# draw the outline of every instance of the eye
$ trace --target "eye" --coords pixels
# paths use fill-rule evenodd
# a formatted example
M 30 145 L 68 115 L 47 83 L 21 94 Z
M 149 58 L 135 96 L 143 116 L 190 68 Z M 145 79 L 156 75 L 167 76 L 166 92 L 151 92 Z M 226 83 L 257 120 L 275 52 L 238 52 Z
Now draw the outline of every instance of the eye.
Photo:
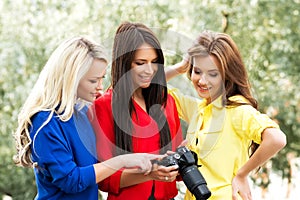
M 218 75 L 218 73 L 210 73 L 209 76 L 213 77 L 217 77 Z
M 144 65 L 144 62 L 135 62 L 136 65 Z
M 93 79 L 88 81 L 91 83 L 94 84 L 98 82 L 98 80 Z
M 193 69 L 195 70 L 193 70 L 195 74 L 200 74 L 201 72 L 202 71 L 196 68 Z
M 156 59 L 151 62 L 154 64 L 158 64 L 158 60 Z

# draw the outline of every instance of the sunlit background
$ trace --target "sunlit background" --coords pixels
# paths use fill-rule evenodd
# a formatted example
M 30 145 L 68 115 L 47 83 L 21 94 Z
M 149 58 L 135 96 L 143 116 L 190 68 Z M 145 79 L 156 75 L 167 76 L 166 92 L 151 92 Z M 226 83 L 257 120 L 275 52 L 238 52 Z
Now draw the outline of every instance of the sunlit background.
M 17 115 L 23 103 L 33 86 L 41 69 L 51 53 L 60 41 L 70 36 L 79 35 L 89 35 L 103 44 L 107 49 L 107 53 L 110 54 L 112 38 L 117 27 L 122 21 L 141 22 L 154 29 L 162 44 L 167 61 L 166 65 L 170 65 L 180 60 L 186 49 L 200 31 L 207 29 L 229 33 L 239 46 L 248 69 L 255 96 L 259 102 L 259 109 L 277 121 L 288 137 L 288 144 L 271 162 L 266 164 L 267 178 L 262 170 L 249 178 L 252 186 L 254 199 L 283 199 L 298 199 L 300 195 L 299 181 L 300 125 L 300 101 L 299 78 L 300 68 L 299 64 L 300 54 L 300 0 L 249 1 L 245 0 L 155 0 L 98 0 L 70 0 L 66 1 L 56 0 L 0 0 L 0 7 L 0 138 L 0 198 L 7 199 L 33 199 L 36 193 L 34 177 L 31 169 L 24 169 L 13 165 L 12 157 L 15 152 L 12 135 L 17 125 Z M 193 88 L 184 76 L 172 80 L 171 84 L 193 95 Z M 176 199 L 182 199 L 185 185 L 179 184 L 180 193 Z M 288 185 L 289 167 L 289 162 L 294 170 L 291 175 L 291 183 Z M 268 179 L 270 182 L 266 190 L 262 187 L 263 182 Z M 104 86 L 109 87 L 109 72 Z M 101 194 L 104 199 L 106 194 Z M 287 196 L 290 189 L 289 198 Z

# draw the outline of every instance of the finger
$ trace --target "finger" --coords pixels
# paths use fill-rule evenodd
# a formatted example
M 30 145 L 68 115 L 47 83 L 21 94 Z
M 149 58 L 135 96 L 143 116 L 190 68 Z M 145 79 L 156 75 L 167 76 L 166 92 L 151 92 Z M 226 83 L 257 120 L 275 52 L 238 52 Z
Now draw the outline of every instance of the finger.
M 238 189 L 236 187 L 232 186 L 232 199 L 234 200 L 238 200 Z
M 170 167 L 167 167 L 162 165 L 158 165 L 157 170 L 163 172 L 164 173 L 168 173 L 170 171 Z
M 160 165 L 159 167 L 158 165 L 158 170 L 162 171 L 163 172 L 167 172 L 168 173 L 172 171 L 177 171 L 179 167 L 178 165 L 174 165 L 166 167 L 167 166 Z
M 145 172 L 144 175 L 147 175 L 151 173 L 152 169 L 152 163 L 148 161 L 147 163 L 147 167 Z
M 183 60 L 187 62 L 188 62 L 190 57 L 188 53 L 185 53 L 183 56 Z
M 186 146 L 188 144 L 188 140 L 185 139 L 185 141 L 184 139 L 178 147 Z
M 144 172 L 148 170 L 146 162 L 143 160 L 141 160 L 138 166 L 140 172 Z
M 147 159 L 151 160 L 158 159 L 163 159 L 161 158 L 165 157 L 165 155 L 161 155 L 151 154 L 144 154 L 147 158 Z
M 179 173 L 178 171 L 171 171 L 170 174 L 170 176 L 175 177 L 177 177 Z
M 248 200 L 247 196 L 243 193 L 241 192 L 239 192 L 239 194 L 243 200 Z
M 173 151 L 168 150 L 166 154 L 168 155 L 176 153 Z
M 238 200 L 237 195 L 237 193 L 232 193 L 232 200 Z
M 157 166 L 159 165 L 155 163 L 153 164 L 152 165 L 152 171 L 157 171 L 159 166 Z
M 169 170 L 172 171 L 178 171 L 179 167 L 178 165 L 174 165 L 167 168 L 171 169 Z
M 248 200 L 252 200 L 252 195 L 250 194 L 252 193 L 248 194 Z
M 252 200 L 252 197 L 251 192 L 247 193 L 241 192 L 239 192 L 239 194 L 243 200 Z

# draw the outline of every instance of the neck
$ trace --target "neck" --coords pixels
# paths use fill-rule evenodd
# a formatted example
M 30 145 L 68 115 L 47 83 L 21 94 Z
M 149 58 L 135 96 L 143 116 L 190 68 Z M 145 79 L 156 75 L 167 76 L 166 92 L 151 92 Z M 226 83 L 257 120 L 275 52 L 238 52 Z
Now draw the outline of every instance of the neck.
M 143 95 L 142 94 L 142 90 L 143 89 L 139 88 L 133 93 L 132 97 L 135 99 L 144 99 Z
M 132 97 L 137 104 L 144 110 L 146 111 L 146 106 L 144 96 L 142 94 L 142 89 L 140 88 L 136 90 L 132 96 Z

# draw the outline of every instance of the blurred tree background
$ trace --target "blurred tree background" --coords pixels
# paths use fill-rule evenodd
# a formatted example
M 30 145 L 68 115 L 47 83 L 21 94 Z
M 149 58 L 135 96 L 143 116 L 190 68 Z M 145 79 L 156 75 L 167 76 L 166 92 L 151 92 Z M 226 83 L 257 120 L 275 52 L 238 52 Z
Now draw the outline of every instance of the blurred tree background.
M 0 5 L 0 101 L 0 139 L 0 195 L 8 194 L 15 199 L 33 199 L 36 192 L 32 170 L 16 167 L 11 160 L 15 150 L 12 135 L 16 128 L 18 112 L 30 91 L 48 57 L 60 41 L 70 36 L 77 35 L 89 35 L 106 46 L 109 54 L 112 43 L 112 38 L 117 27 L 122 21 L 132 21 L 144 23 L 155 31 L 159 37 L 165 52 L 167 65 L 173 64 L 181 59 L 184 52 L 199 32 L 205 29 L 229 33 L 237 43 L 241 51 L 248 69 L 255 95 L 260 103 L 260 110 L 278 121 L 281 127 L 287 135 L 288 141 L 287 147 L 273 159 L 273 168 L 279 172 L 287 165 L 285 156 L 287 152 L 294 151 L 300 153 L 300 110 L 299 76 L 300 70 L 299 64 L 300 52 L 300 0 L 276 0 L 272 1 L 244 0 L 146 0 L 70 0 L 66 1 L 52 0 L 1 0 Z M 181 88 L 193 95 L 193 89 L 184 75 L 172 80 L 171 84 Z

